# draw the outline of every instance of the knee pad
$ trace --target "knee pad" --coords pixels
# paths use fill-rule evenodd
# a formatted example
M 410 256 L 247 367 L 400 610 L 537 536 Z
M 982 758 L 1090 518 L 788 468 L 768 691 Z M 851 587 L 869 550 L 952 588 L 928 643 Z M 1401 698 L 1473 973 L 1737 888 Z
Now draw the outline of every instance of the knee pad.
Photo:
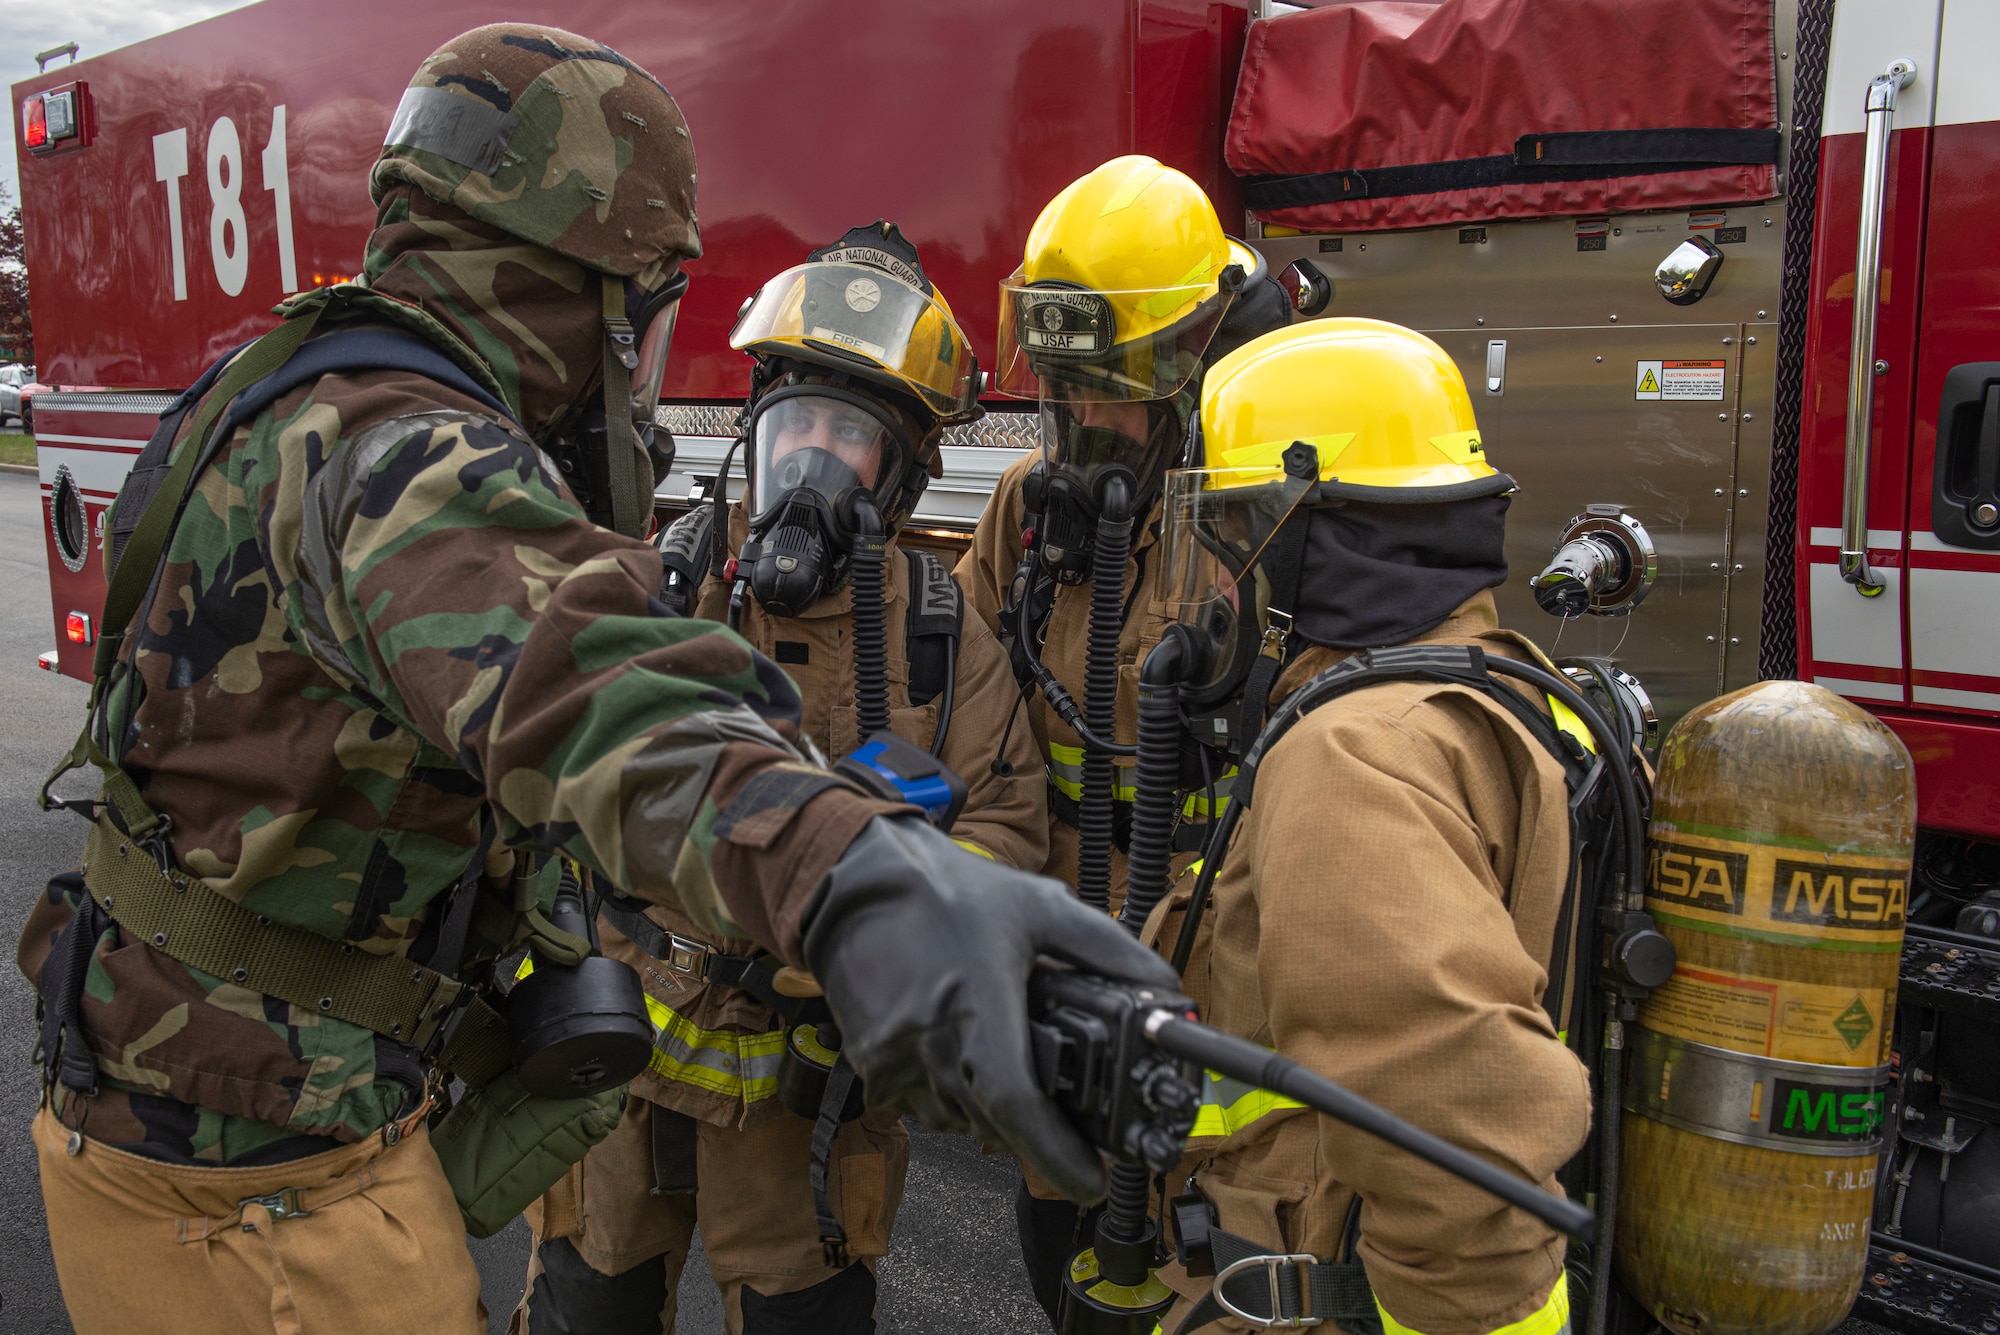
M 820 1284 L 792 1293 L 768 1297 L 745 1284 L 740 1297 L 745 1335 L 874 1335 L 876 1325 L 873 1313 L 876 1295 L 876 1278 L 866 1265 L 856 1262 Z
M 567 1238 L 542 1241 L 538 1253 L 542 1268 L 527 1302 L 530 1335 L 660 1335 L 662 1311 L 666 1300 L 666 1256 L 653 1257 L 616 1276 L 601 1275 L 586 1263 Z

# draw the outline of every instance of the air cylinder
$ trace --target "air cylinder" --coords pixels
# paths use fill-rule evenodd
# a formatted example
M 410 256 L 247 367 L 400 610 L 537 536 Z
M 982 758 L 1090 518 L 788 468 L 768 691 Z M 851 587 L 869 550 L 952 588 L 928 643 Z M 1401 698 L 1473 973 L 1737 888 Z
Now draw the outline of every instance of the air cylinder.
M 1708 702 L 1677 723 L 1661 749 L 1647 856 L 1646 905 L 1679 955 L 1674 977 L 1643 1004 L 1629 1043 L 1616 1269 L 1620 1281 L 1664 1326 L 1683 1335 L 1821 1335 L 1844 1319 L 1862 1282 L 1888 1091 L 1891 1024 L 1911 867 L 1916 801 L 1913 765 L 1901 740 L 1867 712 L 1815 684 L 1772 680 Z

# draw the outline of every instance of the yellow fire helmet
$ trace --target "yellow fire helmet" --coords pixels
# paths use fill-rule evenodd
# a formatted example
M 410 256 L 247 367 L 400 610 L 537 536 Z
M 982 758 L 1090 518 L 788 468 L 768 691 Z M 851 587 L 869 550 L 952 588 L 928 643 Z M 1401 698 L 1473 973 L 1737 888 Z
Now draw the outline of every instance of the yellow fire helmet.
M 1236 292 L 1262 273 L 1262 258 L 1242 242 L 1226 236 L 1212 204 L 1193 179 L 1144 155 L 1113 158 L 1069 185 L 1044 208 L 1029 233 L 1021 266 L 1001 283 L 997 389 L 1014 397 L 1098 401 L 1142 401 L 1166 398 L 1183 387 L 1200 371 L 1202 356 Z
M 731 347 L 761 356 L 778 357 L 857 375 L 908 395 L 945 424 L 979 417 L 977 362 L 944 297 L 914 268 L 905 263 L 902 274 L 887 268 L 874 251 L 865 259 L 840 257 L 836 252 L 785 271 L 765 283 L 743 312 L 730 339 Z
M 1221 359 L 1204 378 L 1199 425 L 1207 486 L 1239 486 L 1260 472 L 1266 482 L 1283 478 L 1282 454 L 1297 441 L 1317 448 L 1321 496 L 1379 503 L 1438 503 L 1513 490 L 1514 481 L 1489 463 L 1462 375 L 1447 353 L 1433 340 L 1409 328 L 1366 318 L 1331 318 L 1304 322 L 1259 337 Z

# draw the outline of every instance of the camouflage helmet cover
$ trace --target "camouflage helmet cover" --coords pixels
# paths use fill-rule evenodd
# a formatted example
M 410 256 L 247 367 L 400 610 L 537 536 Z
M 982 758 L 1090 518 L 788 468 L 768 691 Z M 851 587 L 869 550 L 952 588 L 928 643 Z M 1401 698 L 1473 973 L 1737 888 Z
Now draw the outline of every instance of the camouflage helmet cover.
M 668 263 L 701 254 L 694 201 L 696 164 L 687 125 L 674 99 L 654 77 L 612 49 L 584 37 L 534 24 L 491 24 L 459 35 L 422 62 L 397 108 L 369 184 L 376 204 L 396 182 L 409 182 L 433 198 L 591 268 L 651 286 Z

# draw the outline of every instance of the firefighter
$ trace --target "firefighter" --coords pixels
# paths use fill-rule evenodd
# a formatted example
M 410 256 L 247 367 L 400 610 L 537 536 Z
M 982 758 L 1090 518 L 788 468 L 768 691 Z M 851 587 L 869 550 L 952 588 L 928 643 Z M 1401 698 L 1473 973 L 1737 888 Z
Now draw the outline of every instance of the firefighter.
M 1288 319 L 1289 307 L 1255 251 L 1225 234 L 1212 204 L 1191 178 L 1146 156 L 1113 158 L 1066 187 L 1045 207 L 1029 233 L 1020 267 L 1002 284 L 997 381 L 1001 391 L 1040 401 L 1041 450 L 1005 470 L 955 571 L 971 606 L 1010 648 L 1023 688 L 1023 712 L 1047 771 L 1051 847 L 1043 870 L 1079 886 L 1087 901 L 1113 909 L 1122 898 L 1131 789 L 1130 758 L 1088 757 L 1084 741 L 1035 685 L 1034 659 L 1075 699 L 1088 705 L 1087 675 L 1093 654 L 1108 667 L 1116 720 L 1090 717 L 1086 724 L 1104 740 L 1129 745 L 1135 740 L 1137 668 L 1169 623 L 1160 598 L 1162 567 L 1157 541 L 1161 481 L 1181 455 L 1207 360 Z M 1017 1203 L 1017 1220 L 1032 1282 L 1052 1320 L 1077 1229 L 1076 1210 L 1030 1172 Z M 1129 558 L 1108 574 L 1119 587 L 1097 589 L 1096 554 L 1108 485 L 1120 488 Z M 1078 828 L 1094 798 L 1108 808 L 1093 848 Z M 1194 795 L 1189 815 L 1205 820 L 1207 797 Z M 1096 760 L 1095 792 L 1085 793 L 1088 759 Z
M 783 665 L 803 697 L 803 728 L 830 756 L 844 756 L 884 724 L 967 779 L 969 792 L 950 834 L 974 854 L 1032 870 L 1047 857 L 1047 814 L 1030 736 L 1017 731 L 1003 756 L 1014 773 L 1006 778 L 990 764 L 1016 695 L 1006 656 L 983 623 L 963 617 L 962 597 L 939 558 L 894 542 L 939 464 L 943 428 L 978 418 L 976 361 L 915 249 L 892 223 L 858 228 L 766 283 L 740 319 L 731 342 L 757 358 L 746 425 L 748 496 L 726 512 L 737 579 L 712 568 L 714 507 L 699 505 L 660 537 L 673 600 L 690 594 L 695 616 L 734 622 L 754 648 Z M 669 908 L 612 907 L 603 925 L 607 952 L 639 969 L 665 1040 L 618 1129 L 543 1203 L 519 1329 L 672 1333 L 678 1282 L 697 1223 L 731 1332 L 871 1332 L 875 1259 L 886 1253 L 907 1165 L 908 1136 L 893 1111 L 871 1111 L 841 1126 L 830 1147 L 824 1200 L 809 1185 L 818 1109 L 788 1110 L 774 1080 L 791 1018 L 742 989 L 719 983 L 716 961 L 752 952 L 750 943 L 717 937 Z M 724 1048 L 749 1054 L 739 1072 L 719 1072 L 700 1057 Z
M 1027 1055 L 1025 981 L 1039 953 L 1170 986 L 1171 975 L 1050 881 L 960 849 L 909 807 L 869 796 L 812 762 L 798 738 L 799 697 L 779 669 L 721 626 L 663 615 L 649 496 L 666 441 L 647 446 L 685 261 L 698 255 L 691 142 L 675 102 L 652 77 L 600 43 L 539 25 L 493 25 L 456 37 L 423 62 L 397 110 L 369 184 L 379 210 L 362 280 L 294 298 L 283 322 L 190 396 L 164 477 L 144 455 L 120 504 L 147 514 L 115 551 L 90 725 L 55 777 L 88 762 L 103 771 L 97 801 L 48 796 L 92 818 L 84 865 L 55 878 L 28 917 L 17 959 L 41 989 L 44 1098 L 33 1127 L 54 1257 L 74 1327 L 84 1334 L 271 1329 L 484 1330 L 477 1274 L 463 1240 L 471 1210 L 602 1136 L 616 1101 L 482 1098 L 497 1083 L 525 1089 L 488 1002 L 483 947 L 519 942 L 591 963 L 587 937 L 552 924 L 514 884 L 513 863 L 559 852 L 595 886 L 672 907 L 712 938 L 748 938 L 819 980 L 871 1100 L 1014 1148 L 1081 1199 L 1103 1192 L 1101 1160 L 1036 1088 Z M 470 1144 L 427 1134 L 442 1063 L 486 1077 L 453 1112 L 483 1110 Z
M 1413 680 L 1380 683 L 1334 698 L 1303 717 L 1271 748 L 1214 888 L 1213 935 L 1205 966 L 1210 1022 L 1298 1060 L 1406 1119 L 1552 1190 L 1556 1172 L 1583 1144 L 1591 1117 L 1588 1075 L 1542 1007 L 1570 872 L 1567 792 L 1546 703 L 1529 703 L 1534 729 L 1498 693 L 1513 689 L 1494 678 L 1493 690 Z M 1443 349 L 1416 332 L 1372 320 L 1329 318 L 1259 338 L 1213 367 L 1203 389 L 1199 443 L 1206 469 L 1174 474 L 1166 528 L 1176 617 L 1209 646 L 1206 689 L 1253 680 L 1261 643 L 1283 648 L 1270 706 L 1357 650 L 1402 645 L 1476 645 L 1488 654 L 1545 662 L 1530 641 L 1498 626 L 1492 590 L 1506 578 L 1502 533 L 1513 482 L 1486 459 L 1462 377 Z M 1393 1335 L 1555 1335 L 1568 1320 L 1563 1238 L 1535 1220 L 1367 1135 L 1266 1094 L 1223 1089 L 1197 1125 L 1195 1186 L 1214 1209 L 1217 1265 L 1256 1255 L 1314 1256 L 1327 1267 L 1358 1259 L 1373 1299 L 1333 1320 L 1378 1320 Z M 1162 1330 L 1249 1329 L 1217 1305 L 1208 1285 L 1165 1270 L 1183 1295 Z M 1318 487 L 1287 490 L 1282 457 L 1301 440 L 1318 449 Z M 1243 1282 L 1228 1291 L 1245 1311 L 1270 1310 Z

